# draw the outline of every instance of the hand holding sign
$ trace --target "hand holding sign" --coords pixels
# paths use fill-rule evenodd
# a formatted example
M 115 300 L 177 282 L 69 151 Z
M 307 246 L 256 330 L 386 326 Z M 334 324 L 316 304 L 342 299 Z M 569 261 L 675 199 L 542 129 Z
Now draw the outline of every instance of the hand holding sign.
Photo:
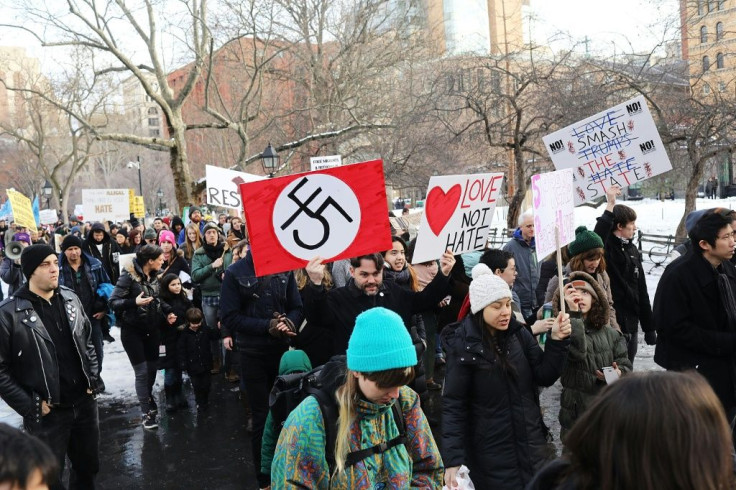
M 443 254 L 440 260 L 440 269 L 443 275 L 448 276 L 451 272 L 454 266 L 456 261 L 453 254 L 451 250 L 447 249 Z

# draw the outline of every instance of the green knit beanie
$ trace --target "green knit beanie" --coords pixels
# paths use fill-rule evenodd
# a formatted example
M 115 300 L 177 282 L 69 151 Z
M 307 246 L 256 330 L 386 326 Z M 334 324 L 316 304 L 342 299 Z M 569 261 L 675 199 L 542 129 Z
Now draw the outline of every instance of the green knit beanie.
M 347 353 L 347 365 L 350 370 L 364 373 L 368 373 L 415 366 L 418 362 L 415 347 L 402 319 L 398 314 L 383 307 L 375 307 L 360 314 L 356 319 L 355 326 L 350 338 Z
M 602 239 L 594 232 L 588 230 L 586 226 L 580 226 L 575 231 L 575 240 L 568 245 L 568 252 L 570 257 L 577 255 L 596 248 L 603 248 L 604 246 Z

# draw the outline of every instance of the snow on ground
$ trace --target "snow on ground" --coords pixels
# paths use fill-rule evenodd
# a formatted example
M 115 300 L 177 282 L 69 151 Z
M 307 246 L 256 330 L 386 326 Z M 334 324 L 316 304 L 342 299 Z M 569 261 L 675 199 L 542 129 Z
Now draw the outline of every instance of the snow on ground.
M 100 396 L 99 401 L 104 404 L 114 401 L 132 405 L 136 403 L 133 372 L 120 340 L 120 330 L 114 326 L 110 332 L 117 342 L 104 344 L 105 355 L 103 365 L 102 377 L 106 385 L 106 392 Z M 647 199 L 640 201 L 621 201 L 636 210 L 638 216 L 637 227 L 645 233 L 673 234 L 684 212 L 684 200 L 664 201 Z M 640 337 L 639 351 L 634 365 L 637 370 L 659 369 L 653 361 L 654 347 L 646 345 Z M 595 209 L 587 207 L 576 208 L 576 226 L 585 225 L 590 229 L 594 228 L 596 218 L 603 212 L 604 206 Z M 730 208 L 736 208 L 736 198 L 716 200 L 697 199 L 697 208 L 701 209 L 719 206 Z M 645 263 L 649 293 L 652 300 L 663 268 L 657 268 L 649 272 L 652 264 Z M 0 421 L 20 426 L 21 418 L 0 399 Z M 505 221 L 507 209 L 499 206 L 496 210 L 495 224 L 502 226 Z M 160 371 L 154 391 L 162 389 L 163 377 Z M 3 290 L 7 294 L 7 285 L 2 284 Z

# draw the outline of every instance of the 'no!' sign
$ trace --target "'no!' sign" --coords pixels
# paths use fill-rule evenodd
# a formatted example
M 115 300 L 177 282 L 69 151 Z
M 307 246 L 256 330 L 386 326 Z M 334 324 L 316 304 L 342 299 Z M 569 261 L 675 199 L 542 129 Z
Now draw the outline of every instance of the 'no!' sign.
M 382 162 L 378 160 L 369 162 L 283 177 L 257 182 L 241 184 L 240 188 L 256 271 L 259 276 L 301 268 L 313 257 L 322 256 L 327 262 L 390 249 L 391 241 Z

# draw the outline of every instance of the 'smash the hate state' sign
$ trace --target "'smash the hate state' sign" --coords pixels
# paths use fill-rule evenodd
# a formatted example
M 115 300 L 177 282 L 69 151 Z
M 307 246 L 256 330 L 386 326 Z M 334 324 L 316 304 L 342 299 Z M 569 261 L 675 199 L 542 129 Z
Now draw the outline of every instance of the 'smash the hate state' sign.
M 315 256 L 331 261 L 387 250 L 392 248 L 382 161 L 376 160 L 363 163 L 241 184 L 240 189 L 256 272 L 258 276 L 302 268 Z
M 129 189 L 82 189 L 83 214 L 84 220 L 92 222 L 103 222 L 107 221 L 120 222 L 130 219 L 129 194 Z
M 342 159 L 341 155 L 333 155 L 331 156 L 326 156 L 310 157 L 310 166 L 312 171 L 321 170 L 331 168 L 338 167 L 342 165 Z
M 573 182 L 573 169 L 566 169 L 553 172 L 533 175 L 531 179 L 535 231 L 536 253 L 539 260 L 556 250 L 555 228 L 559 229 L 559 246 L 561 247 L 575 240 Z
M 613 185 L 628 186 L 666 172 L 673 169 L 643 95 L 639 96 L 544 137 L 543 141 L 556 169 L 574 168 L 574 192 L 576 205 L 605 195 L 606 189 Z
M 266 178 L 262 176 L 209 165 L 206 165 L 206 185 L 207 205 L 216 206 L 242 210 L 242 205 L 239 186 L 243 183 L 259 181 Z
M 503 173 L 486 173 L 482 174 L 443 176 L 437 176 L 430 179 L 423 213 L 413 257 L 413 263 L 421 263 L 439 258 L 446 249 L 451 249 L 455 255 L 484 248 L 486 243 L 497 200 L 500 194 L 503 178 Z

